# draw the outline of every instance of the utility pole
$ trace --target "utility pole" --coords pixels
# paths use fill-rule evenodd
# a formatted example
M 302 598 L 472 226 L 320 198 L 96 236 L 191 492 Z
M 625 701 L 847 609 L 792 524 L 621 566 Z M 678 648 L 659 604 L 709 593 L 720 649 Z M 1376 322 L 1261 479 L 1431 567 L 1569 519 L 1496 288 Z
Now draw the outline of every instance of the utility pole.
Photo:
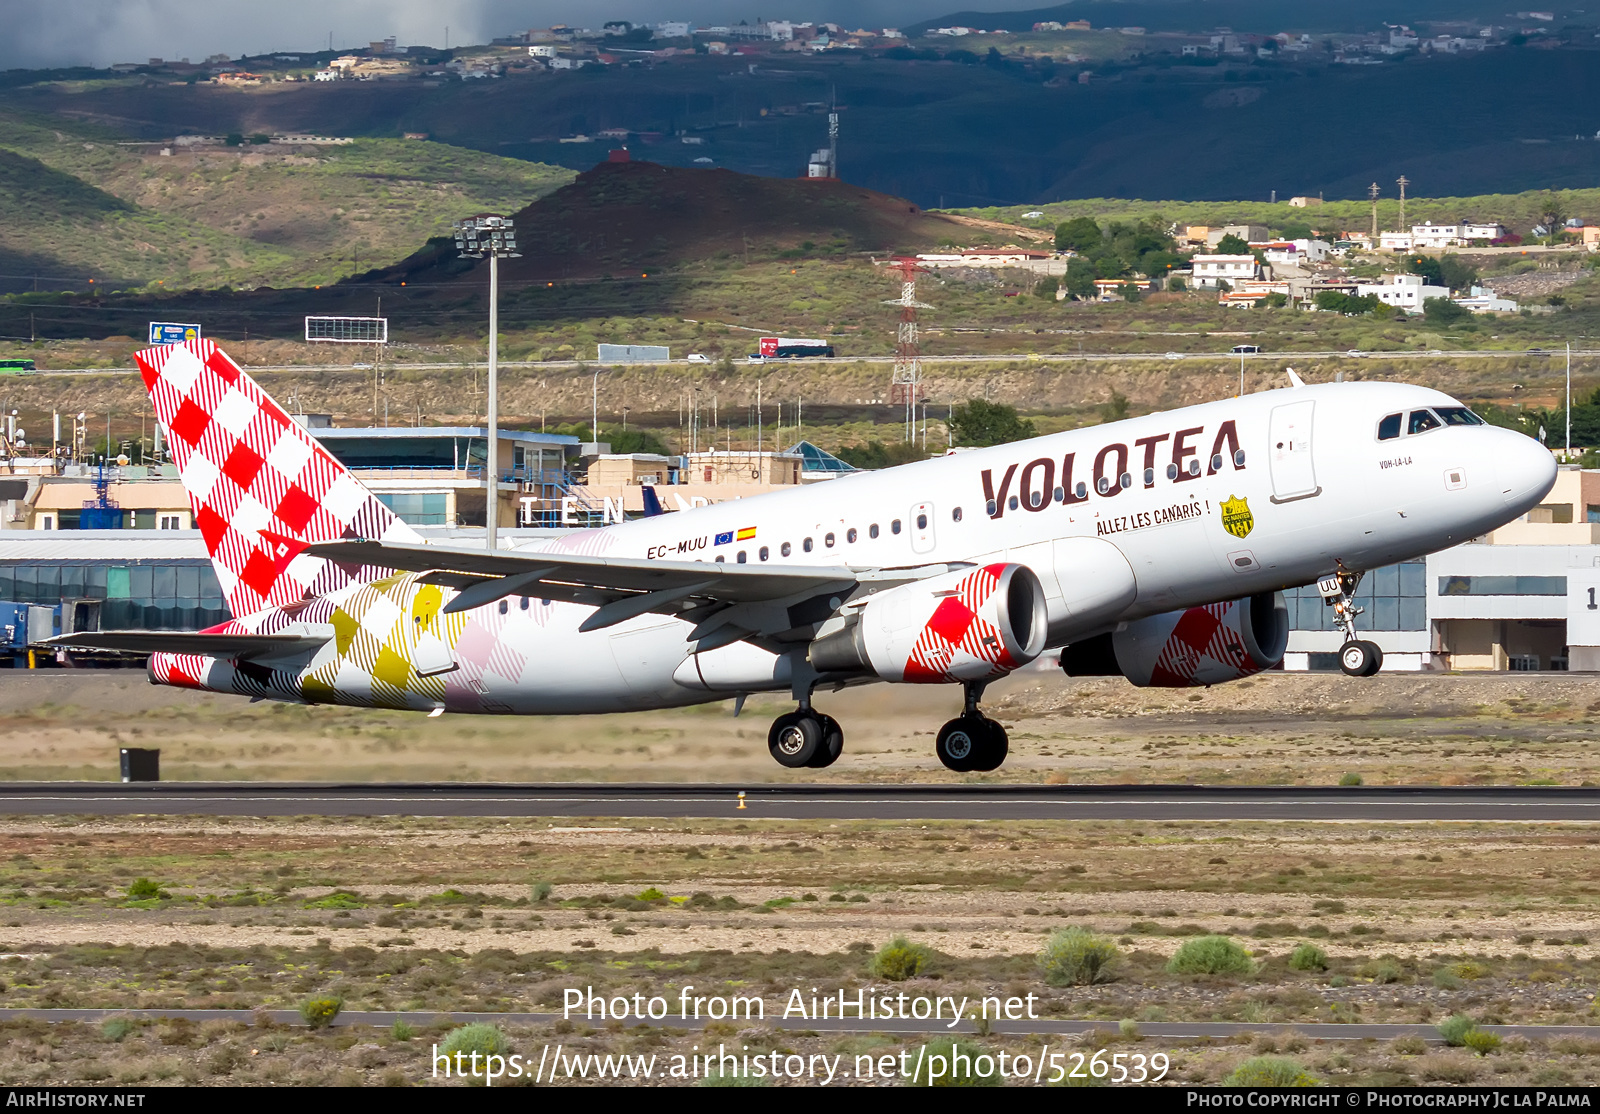
M 1407 229 L 1404 210 L 1405 202 L 1405 193 L 1406 187 L 1410 184 L 1407 178 L 1403 174 L 1397 181 L 1399 188 L 1399 225 L 1396 231 L 1405 232 Z
M 1371 200 L 1372 213 L 1371 218 L 1371 235 L 1374 249 L 1378 244 L 1379 233 L 1378 222 L 1378 199 L 1380 191 L 1379 185 L 1375 182 L 1369 186 L 1369 196 Z

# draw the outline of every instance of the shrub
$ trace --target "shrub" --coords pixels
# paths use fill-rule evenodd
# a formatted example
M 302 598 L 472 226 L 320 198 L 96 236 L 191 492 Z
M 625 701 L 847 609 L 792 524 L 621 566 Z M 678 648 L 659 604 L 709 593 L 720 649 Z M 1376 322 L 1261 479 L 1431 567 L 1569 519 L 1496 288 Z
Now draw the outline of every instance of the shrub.
M 1339 785 L 1345 787 L 1355 787 L 1363 785 L 1363 779 L 1358 773 L 1352 772 L 1347 772 L 1339 779 Z
M 342 1010 L 342 998 L 332 995 L 310 997 L 301 1003 L 299 1011 L 307 1026 L 313 1029 L 320 1029 L 329 1026 Z
M 1306 1087 L 1319 1086 L 1321 1081 L 1309 1074 L 1299 1062 L 1291 1058 L 1274 1056 L 1256 1056 L 1242 1061 L 1223 1081 L 1223 1085 L 1243 1087 Z
M 1448 1046 L 1464 1046 L 1466 1037 L 1475 1029 L 1475 1024 L 1471 1018 L 1465 1015 L 1457 1014 L 1448 1018 L 1437 1026 L 1437 1030 Z
M 414 1028 L 404 1020 L 396 1019 L 391 1028 L 391 1035 L 394 1040 L 403 1042 L 411 1040 L 415 1034 Z
M 1241 975 L 1251 973 L 1255 965 L 1245 950 L 1226 936 L 1212 935 L 1185 940 L 1167 965 L 1168 972 L 1175 974 Z
M 1433 972 L 1432 981 L 1436 988 L 1449 990 L 1458 989 L 1463 986 L 1463 980 L 1448 967 L 1440 967 Z
M 120 1042 L 135 1029 L 135 1023 L 126 1018 L 112 1018 L 106 1020 L 102 1025 L 101 1030 L 104 1037 L 112 1042 Z
M 1500 1047 L 1502 1039 L 1496 1034 L 1489 1031 L 1473 1028 L 1464 1035 L 1461 1042 L 1464 1046 L 1481 1056 L 1487 1055 Z
M 1391 984 L 1400 981 L 1403 976 L 1403 970 L 1399 963 L 1392 957 L 1383 957 L 1368 964 L 1364 965 L 1358 973 L 1370 978 L 1377 984 Z
M 911 1082 L 911 1086 L 957 1087 L 992 1087 L 1003 1085 L 997 1070 L 994 1056 L 979 1045 L 944 1037 L 930 1042 Z M 986 1072 L 980 1074 L 980 1066 L 987 1067 Z M 934 1075 L 934 1068 L 939 1068 L 939 1075 Z
M 1078 927 L 1072 927 L 1053 933 L 1037 958 L 1047 984 L 1054 986 L 1072 985 L 1083 986 L 1109 981 L 1111 972 L 1119 957 L 1118 949 L 1110 940 Z
M 870 961 L 869 970 L 873 976 L 891 981 L 902 981 L 926 973 L 932 964 L 933 954 L 931 950 L 919 944 L 910 943 L 905 937 L 895 937 L 876 952 Z
M 652 886 L 642 891 L 636 896 L 636 900 L 643 902 L 659 902 L 667 899 L 667 895 L 656 887 Z
M 159 886 L 147 877 L 139 877 L 128 887 L 127 894 L 128 900 L 143 900 L 159 898 L 163 896 Z
M 1130 1018 L 1124 1018 L 1119 1021 L 1119 1033 L 1122 1038 L 1132 1041 L 1143 1039 L 1137 1020 Z
M 1328 963 L 1326 951 L 1310 943 L 1303 943 L 1295 948 L 1289 956 L 1288 965 L 1294 971 L 1323 971 L 1327 969 Z
M 485 1055 L 507 1055 L 509 1044 L 504 1034 L 498 1026 L 482 1022 L 463 1025 L 450 1032 L 439 1046 L 440 1053 L 453 1059 L 458 1051 L 469 1058 L 473 1052 Z

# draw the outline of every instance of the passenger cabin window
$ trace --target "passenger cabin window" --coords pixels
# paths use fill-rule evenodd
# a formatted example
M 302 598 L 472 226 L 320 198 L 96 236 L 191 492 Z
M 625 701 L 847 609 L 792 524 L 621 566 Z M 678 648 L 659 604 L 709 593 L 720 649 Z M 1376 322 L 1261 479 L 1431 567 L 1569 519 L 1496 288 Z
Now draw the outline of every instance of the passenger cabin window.
M 846 533 L 846 542 L 852 544 L 856 542 L 858 535 L 856 528 L 849 528 Z
M 802 547 L 805 552 L 811 552 L 813 549 L 813 538 L 808 537 L 803 540 Z
M 1379 423 L 1377 436 L 1380 441 L 1392 439 L 1399 437 L 1401 432 L 1402 414 L 1396 413 L 1384 417 Z
M 896 519 L 891 521 L 891 533 L 898 535 L 901 531 L 901 520 Z
M 835 536 L 832 532 L 825 534 L 824 543 L 826 547 L 831 548 L 835 546 Z
M 1439 420 L 1430 410 L 1419 410 L 1410 412 L 1408 424 L 1408 434 L 1416 435 L 1442 426 Z
M 958 507 L 952 508 L 952 520 L 959 523 L 962 519 L 962 508 Z
M 742 550 L 737 553 L 736 562 L 742 564 L 747 562 L 747 552 Z
M 876 539 L 879 535 L 879 528 L 878 524 L 874 523 L 869 526 L 869 538 Z
M 1448 426 L 1472 426 L 1486 424 L 1483 419 L 1465 407 L 1439 407 L 1434 411 Z
M 769 548 L 763 545 L 758 552 L 759 561 L 766 562 L 769 558 Z
M 928 518 L 926 514 L 919 514 L 917 517 L 917 528 L 920 530 L 926 530 L 928 526 Z
M 780 552 L 781 556 L 786 557 L 790 556 L 792 551 L 791 543 L 787 542 L 783 542 L 780 548 Z

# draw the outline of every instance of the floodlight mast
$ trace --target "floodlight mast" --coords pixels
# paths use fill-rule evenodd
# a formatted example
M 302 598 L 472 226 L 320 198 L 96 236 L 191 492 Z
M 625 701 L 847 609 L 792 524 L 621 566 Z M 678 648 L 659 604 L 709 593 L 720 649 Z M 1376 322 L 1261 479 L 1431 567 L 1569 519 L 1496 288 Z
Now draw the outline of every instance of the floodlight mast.
M 488 366 L 486 419 L 487 429 L 486 478 L 486 546 L 491 552 L 497 550 L 498 484 L 498 410 L 497 387 L 498 295 L 498 258 L 519 258 L 512 219 L 491 215 L 483 215 L 454 223 L 455 246 L 461 255 L 473 258 L 489 257 L 490 267 Z

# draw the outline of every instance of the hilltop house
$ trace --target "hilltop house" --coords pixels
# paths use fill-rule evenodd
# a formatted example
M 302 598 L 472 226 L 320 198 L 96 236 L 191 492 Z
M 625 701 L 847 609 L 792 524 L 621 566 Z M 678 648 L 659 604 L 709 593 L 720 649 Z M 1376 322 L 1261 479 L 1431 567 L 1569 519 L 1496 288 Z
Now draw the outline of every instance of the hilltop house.
M 1428 284 L 1422 276 L 1411 274 L 1385 275 L 1385 281 L 1377 283 L 1357 283 L 1356 296 L 1376 295 L 1381 302 L 1409 312 L 1422 312 L 1426 300 L 1434 298 L 1448 299 L 1450 295 L 1448 288 Z
M 1191 261 L 1193 285 L 1198 288 L 1216 288 L 1220 282 L 1227 282 L 1231 287 L 1243 281 L 1258 278 L 1259 266 L 1253 255 L 1195 255 Z

